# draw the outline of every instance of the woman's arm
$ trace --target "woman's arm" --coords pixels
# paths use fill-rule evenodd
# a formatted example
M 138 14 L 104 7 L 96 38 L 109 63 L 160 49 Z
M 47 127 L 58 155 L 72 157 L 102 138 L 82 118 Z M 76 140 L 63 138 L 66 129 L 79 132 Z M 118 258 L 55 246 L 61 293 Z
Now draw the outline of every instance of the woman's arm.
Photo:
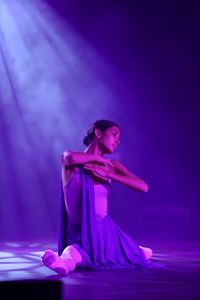
M 112 160 L 113 167 L 107 168 L 95 164 L 87 163 L 89 164 L 84 164 L 84 167 L 90 171 L 96 176 L 104 180 L 108 180 L 109 179 L 114 180 L 126 186 L 135 190 L 140 191 L 147 192 L 148 190 L 148 186 L 143 180 L 139 178 L 127 169 L 123 164 L 118 161 L 116 161 Z
M 137 177 L 131 177 L 124 175 L 120 175 L 116 173 L 108 173 L 108 178 L 119 182 L 119 183 L 123 184 L 128 187 L 138 191 L 148 192 L 148 186 L 144 181 Z
M 64 151 L 61 156 L 61 161 L 63 165 L 67 166 L 83 164 L 90 162 L 94 162 L 99 163 L 104 165 L 106 164 L 111 166 L 112 167 L 113 167 L 112 163 L 107 159 L 101 156 L 94 154 L 90 154 L 82 152 L 78 152 Z
M 114 164 L 113 172 L 108 172 L 108 178 L 119 182 L 135 190 L 139 191 L 148 192 L 148 185 L 141 179 L 127 169 L 121 162 L 114 160 L 112 160 L 113 166 Z

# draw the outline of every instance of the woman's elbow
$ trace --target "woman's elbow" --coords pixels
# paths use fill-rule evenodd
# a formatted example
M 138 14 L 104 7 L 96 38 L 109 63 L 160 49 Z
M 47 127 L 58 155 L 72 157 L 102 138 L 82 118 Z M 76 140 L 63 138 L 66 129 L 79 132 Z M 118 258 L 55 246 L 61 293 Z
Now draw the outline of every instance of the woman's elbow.
M 73 162 L 73 156 L 71 152 L 65 151 L 64 151 L 61 156 L 61 162 L 66 165 L 71 165 Z
M 138 186 L 139 190 L 139 191 L 144 192 L 148 192 L 149 188 L 147 184 L 143 181 L 140 181 L 139 188 Z
M 143 185 L 143 190 L 144 192 L 148 192 L 149 188 L 149 187 L 145 182 Z

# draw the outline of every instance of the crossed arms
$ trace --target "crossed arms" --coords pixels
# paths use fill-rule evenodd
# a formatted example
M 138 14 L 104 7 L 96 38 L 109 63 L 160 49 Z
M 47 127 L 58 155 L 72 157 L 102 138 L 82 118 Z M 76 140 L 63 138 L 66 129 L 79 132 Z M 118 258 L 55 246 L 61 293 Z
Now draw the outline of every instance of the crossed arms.
M 120 162 L 116 160 L 109 160 L 101 156 L 95 154 L 91 154 L 82 152 L 68 152 L 66 151 L 62 153 L 61 158 L 62 165 L 66 169 L 71 168 L 77 165 L 83 165 L 84 168 L 88 170 L 96 177 L 101 179 L 106 180 L 110 179 L 120 183 L 134 190 L 139 191 L 148 192 L 148 185 L 141 179 L 131 172 Z

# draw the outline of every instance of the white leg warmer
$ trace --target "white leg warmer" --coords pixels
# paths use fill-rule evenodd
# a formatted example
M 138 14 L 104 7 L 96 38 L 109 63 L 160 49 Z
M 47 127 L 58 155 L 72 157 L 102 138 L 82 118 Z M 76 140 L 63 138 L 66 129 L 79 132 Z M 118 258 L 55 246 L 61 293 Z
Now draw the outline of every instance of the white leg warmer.
M 67 246 L 62 253 L 63 254 L 59 257 L 66 263 L 68 270 L 69 271 L 73 271 L 75 268 L 77 264 L 81 264 L 83 260 L 81 255 L 77 249 L 72 245 L 68 246 Z
M 141 248 L 144 253 L 146 259 L 150 259 L 152 257 L 153 253 L 152 249 L 145 247 L 139 246 L 140 248 L 140 250 Z
M 66 275 L 68 274 L 68 270 L 65 263 L 61 260 L 55 252 L 49 249 L 45 251 L 41 257 L 41 260 L 43 264 L 54 271 L 60 275 Z
M 77 249 L 74 246 L 70 245 L 65 248 L 61 256 L 59 256 L 53 251 L 49 249 L 45 251 L 41 258 L 42 263 L 49 268 L 61 275 L 67 275 L 67 274 L 75 269 L 77 264 L 82 264 L 83 260 L 81 255 Z

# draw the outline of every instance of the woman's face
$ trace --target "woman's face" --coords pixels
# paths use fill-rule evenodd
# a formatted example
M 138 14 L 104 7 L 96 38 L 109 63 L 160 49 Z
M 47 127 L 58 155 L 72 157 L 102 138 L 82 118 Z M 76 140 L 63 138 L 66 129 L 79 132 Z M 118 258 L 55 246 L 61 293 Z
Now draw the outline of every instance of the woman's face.
M 101 143 L 104 147 L 105 153 L 112 153 L 118 146 L 120 142 L 120 131 L 118 127 L 116 126 L 112 126 L 103 132 L 101 137 L 100 140 Z

